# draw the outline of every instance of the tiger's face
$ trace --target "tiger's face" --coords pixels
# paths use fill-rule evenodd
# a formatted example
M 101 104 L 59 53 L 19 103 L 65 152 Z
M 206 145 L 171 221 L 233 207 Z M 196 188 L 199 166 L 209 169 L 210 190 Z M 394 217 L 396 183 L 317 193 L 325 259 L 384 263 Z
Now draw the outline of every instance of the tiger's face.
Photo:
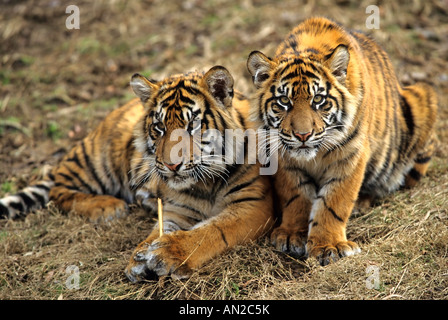
M 287 56 L 274 61 L 260 52 L 252 52 L 248 59 L 248 67 L 258 91 L 258 105 L 256 111 L 257 120 L 266 128 L 278 130 L 278 139 L 274 150 L 279 150 L 281 154 L 287 153 L 295 159 L 308 161 L 316 157 L 320 150 L 327 150 L 339 144 L 344 139 L 344 134 L 350 126 L 353 119 L 354 111 L 349 102 L 351 96 L 345 85 L 349 55 L 348 51 L 345 46 L 340 46 L 321 60 L 298 56 Z
M 220 146 L 220 139 L 224 134 L 224 127 L 217 126 L 216 117 L 230 122 L 229 109 L 232 105 L 233 87 L 233 79 L 230 74 L 225 68 L 217 66 L 208 71 L 205 75 L 194 73 L 172 77 L 159 82 L 154 81 L 137 74 L 132 77 L 131 84 L 134 91 L 140 98 L 147 110 L 146 114 L 141 123 L 137 125 L 136 146 L 147 158 L 150 164 L 145 177 L 147 179 L 153 176 L 157 176 L 167 183 L 169 187 L 176 189 L 186 188 L 200 181 L 205 184 L 210 180 L 225 178 L 227 170 L 221 152 L 216 152 Z

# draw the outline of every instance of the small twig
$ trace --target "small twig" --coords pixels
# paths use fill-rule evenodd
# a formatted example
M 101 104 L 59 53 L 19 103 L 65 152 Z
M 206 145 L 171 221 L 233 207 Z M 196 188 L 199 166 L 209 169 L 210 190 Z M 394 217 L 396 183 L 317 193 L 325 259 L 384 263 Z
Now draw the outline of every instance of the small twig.
M 9 120 L 0 120 L 0 127 L 11 128 L 20 131 L 30 138 L 31 135 L 30 130 L 19 123 Z
M 397 285 L 394 287 L 392 292 L 390 296 L 394 296 L 397 289 L 401 283 L 403 279 L 403 278 L 407 271 L 407 266 L 402 274 L 400 279 Z
M 159 236 L 160 238 L 163 234 L 163 209 L 162 200 L 159 198 L 157 198 L 158 204 L 158 213 L 159 231 Z

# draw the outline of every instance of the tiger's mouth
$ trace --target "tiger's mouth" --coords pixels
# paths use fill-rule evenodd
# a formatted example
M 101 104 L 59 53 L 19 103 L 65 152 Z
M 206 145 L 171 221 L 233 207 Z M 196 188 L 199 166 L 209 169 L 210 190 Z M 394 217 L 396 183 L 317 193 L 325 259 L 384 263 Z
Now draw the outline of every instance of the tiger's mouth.
M 314 158 L 317 154 L 320 148 L 320 143 L 298 142 L 289 142 L 282 139 L 282 146 L 278 146 L 278 151 L 281 155 L 285 155 L 286 153 L 291 157 L 297 160 L 302 161 L 308 161 Z
M 159 177 L 171 188 L 175 189 L 186 188 L 196 183 L 196 182 L 187 172 L 183 171 L 178 172 L 174 172 L 162 170 L 159 169 L 158 172 Z
M 178 171 L 166 170 L 166 168 L 157 167 L 158 174 L 164 182 L 169 184 L 170 187 L 175 188 L 185 188 L 186 186 L 190 186 L 197 183 L 202 183 L 206 186 L 209 182 L 213 183 L 221 179 L 226 181 L 228 177 L 228 170 L 224 164 L 216 163 L 211 163 L 208 161 L 201 161 L 203 162 L 190 164 L 182 167 Z

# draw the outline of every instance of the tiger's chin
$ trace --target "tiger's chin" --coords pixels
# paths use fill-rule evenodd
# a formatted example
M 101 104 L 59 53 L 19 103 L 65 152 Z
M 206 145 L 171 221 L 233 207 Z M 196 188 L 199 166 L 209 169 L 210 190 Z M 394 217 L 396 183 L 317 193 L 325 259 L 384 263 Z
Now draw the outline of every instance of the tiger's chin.
M 288 150 L 289 156 L 299 162 L 307 162 L 313 160 L 316 156 L 318 152 L 319 149 L 316 147 L 308 147 L 304 148 L 298 147 L 296 148 L 291 148 Z
M 169 187 L 173 189 L 184 189 L 189 187 L 195 184 L 196 183 L 195 179 L 189 176 L 183 176 L 177 175 L 172 177 L 165 179 L 165 181 L 168 186 Z

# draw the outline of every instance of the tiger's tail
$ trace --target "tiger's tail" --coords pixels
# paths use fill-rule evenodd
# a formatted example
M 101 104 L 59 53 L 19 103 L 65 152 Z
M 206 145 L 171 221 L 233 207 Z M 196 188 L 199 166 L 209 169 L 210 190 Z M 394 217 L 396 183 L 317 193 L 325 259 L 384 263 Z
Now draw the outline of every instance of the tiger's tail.
M 414 165 L 405 178 L 405 187 L 413 187 L 426 173 L 433 155 L 438 144 L 438 140 L 434 130 L 437 114 L 438 104 L 436 92 L 429 86 L 423 83 L 418 83 L 404 88 L 402 95 L 402 100 L 410 106 L 408 118 L 412 118 L 413 126 L 415 132 L 419 131 L 419 134 L 413 134 L 420 138 L 415 143 L 418 147 Z
M 31 211 L 44 207 L 49 201 L 49 194 L 50 190 L 54 185 L 54 181 L 47 179 L 43 179 L 21 190 L 17 193 L 13 195 L 10 195 L 0 199 L 0 219 L 15 219 L 26 216 Z

